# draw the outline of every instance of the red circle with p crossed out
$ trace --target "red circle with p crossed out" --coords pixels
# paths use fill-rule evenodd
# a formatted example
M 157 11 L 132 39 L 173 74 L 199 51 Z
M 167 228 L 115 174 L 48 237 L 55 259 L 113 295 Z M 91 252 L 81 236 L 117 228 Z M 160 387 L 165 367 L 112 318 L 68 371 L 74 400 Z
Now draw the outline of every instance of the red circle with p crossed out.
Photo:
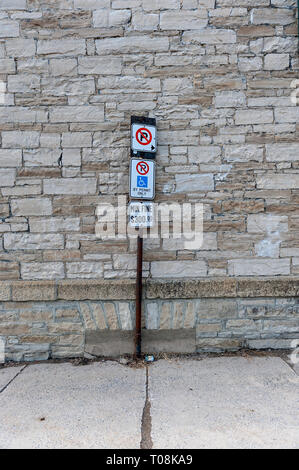
M 148 128 L 139 128 L 136 133 L 136 139 L 138 143 L 145 146 L 150 144 L 152 140 L 152 135 Z
M 144 161 L 140 161 L 142 162 L 138 162 L 137 166 L 136 164 L 136 169 L 139 174 L 143 176 L 147 174 L 149 171 L 149 165 Z

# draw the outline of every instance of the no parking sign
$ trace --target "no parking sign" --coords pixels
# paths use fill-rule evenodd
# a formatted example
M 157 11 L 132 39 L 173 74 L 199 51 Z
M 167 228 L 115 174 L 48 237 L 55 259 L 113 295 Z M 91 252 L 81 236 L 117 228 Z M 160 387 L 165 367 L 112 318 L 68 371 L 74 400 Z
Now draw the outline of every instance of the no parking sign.
M 144 160 L 136 159 L 132 158 L 130 165 L 130 197 L 140 199 L 154 199 L 155 195 L 155 162 L 151 160 Z
M 144 118 L 143 123 L 141 118 L 136 118 L 132 117 L 131 130 L 131 148 L 132 156 L 147 156 L 150 158 L 154 158 L 157 150 L 157 144 L 155 120 L 150 118 Z

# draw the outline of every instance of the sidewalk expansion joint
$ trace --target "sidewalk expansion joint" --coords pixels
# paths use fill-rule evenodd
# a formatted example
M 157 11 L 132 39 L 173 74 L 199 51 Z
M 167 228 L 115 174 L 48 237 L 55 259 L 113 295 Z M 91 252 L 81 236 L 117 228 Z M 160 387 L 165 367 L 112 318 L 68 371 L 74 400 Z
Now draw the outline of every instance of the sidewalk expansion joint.
M 10 381 L 1 389 L 0 390 L 0 394 L 7 389 L 10 384 L 23 372 L 26 367 L 28 367 L 27 363 Z
M 287 364 L 287 365 L 292 371 L 295 375 L 299 375 L 295 368 L 295 364 L 293 364 L 290 358 L 290 356 L 283 355 L 281 356 L 280 356 L 283 362 Z
M 150 367 L 146 366 L 146 398 L 142 416 L 141 429 L 141 436 L 140 449 L 152 449 L 153 445 L 152 438 L 151 439 L 152 422 L 150 410 L 151 410 L 151 405 L 149 397 L 149 368 Z

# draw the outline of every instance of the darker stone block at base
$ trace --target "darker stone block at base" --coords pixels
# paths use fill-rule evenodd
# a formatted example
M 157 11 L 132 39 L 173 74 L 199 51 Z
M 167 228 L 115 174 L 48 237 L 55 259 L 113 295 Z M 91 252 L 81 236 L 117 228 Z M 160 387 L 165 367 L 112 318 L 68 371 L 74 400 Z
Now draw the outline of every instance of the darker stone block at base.
M 196 337 L 195 328 L 191 329 L 169 330 L 142 330 L 142 353 L 159 353 L 163 352 L 168 353 L 192 353 L 196 352 Z
M 113 357 L 117 357 L 126 354 L 134 354 L 135 349 L 134 342 L 134 331 L 108 330 L 102 331 L 86 331 L 86 335 L 85 352 L 96 356 Z
M 192 353 L 196 352 L 196 337 L 195 328 L 191 329 L 169 330 L 142 330 L 142 353 L 187 353 Z M 135 344 L 134 342 L 135 336 L 133 331 L 108 330 L 102 331 L 87 331 L 86 335 L 85 352 L 96 356 L 111 357 L 118 357 L 125 354 L 133 355 L 135 351 Z

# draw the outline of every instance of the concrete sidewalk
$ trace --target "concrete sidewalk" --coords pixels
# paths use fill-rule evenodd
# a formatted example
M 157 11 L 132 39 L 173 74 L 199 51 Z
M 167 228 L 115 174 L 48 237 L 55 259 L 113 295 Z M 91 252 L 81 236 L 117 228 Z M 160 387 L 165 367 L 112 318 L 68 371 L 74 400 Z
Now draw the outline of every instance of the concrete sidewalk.
M 246 357 L 227 357 L 178 359 L 160 360 L 150 366 L 137 368 L 109 361 L 74 367 L 73 363 L 44 363 L 0 369 L 0 448 L 104 448 L 108 449 L 139 448 L 183 449 L 188 448 L 299 448 L 299 370 L 295 371 L 280 357 Z

